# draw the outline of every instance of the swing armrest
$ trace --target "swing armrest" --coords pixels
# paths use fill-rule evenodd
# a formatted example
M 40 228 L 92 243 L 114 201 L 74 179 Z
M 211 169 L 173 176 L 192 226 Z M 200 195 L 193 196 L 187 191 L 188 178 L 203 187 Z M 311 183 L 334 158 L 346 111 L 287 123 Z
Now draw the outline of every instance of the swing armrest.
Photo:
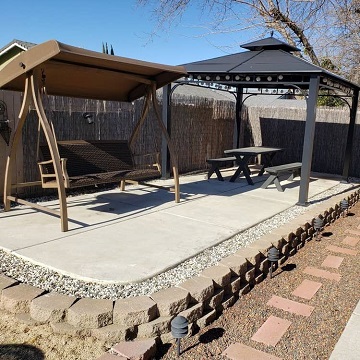
M 161 172 L 160 155 L 160 153 L 158 152 L 152 152 L 154 153 L 137 154 L 133 154 L 135 165 L 136 168 L 140 167 L 144 168 L 145 167 L 149 167 L 153 168 L 153 167 L 157 168 L 158 171 Z M 150 162 L 148 161 L 147 161 L 144 163 L 140 162 L 140 166 L 139 164 L 138 166 L 139 162 L 135 160 L 137 159 L 137 158 L 145 160 L 146 158 L 150 158 Z M 152 159 L 153 161 L 153 162 L 151 161 Z
M 38 164 L 40 172 L 41 180 L 43 184 L 43 185 L 47 182 L 56 180 L 56 178 L 55 173 L 49 173 L 49 164 L 53 164 L 53 160 L 48 160 L 44 161 L 38 162 Z M 67 171 L 66 166 L 67 158 L 60 158 L 60 160 L 61 168 L 65 184 L 65 186 L 67 189 L 70 185 L 69 177 Z

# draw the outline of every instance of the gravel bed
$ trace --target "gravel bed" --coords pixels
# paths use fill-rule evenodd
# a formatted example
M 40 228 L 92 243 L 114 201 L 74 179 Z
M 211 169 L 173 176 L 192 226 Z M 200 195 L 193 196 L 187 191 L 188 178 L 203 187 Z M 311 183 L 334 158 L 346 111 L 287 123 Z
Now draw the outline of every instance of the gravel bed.
M 360 202 L 350 209 L 350 216 L 340 218 L 327 227 L 321 241 L 310 241 L 284 264 L 275 271 L 272 280 L 268 277 L 240 299 L 230 308 L 224 311 L 221 316 L 210 325 L 192 336 L 181 340 L 181 360 L 224 360 L 222 354 L 231 344 L 241 343 L 285 360 L 327 360 L 334 348 L 360 298 L 359 276 L 360 278 L 359 255 L 355 256 L 332 253 L 325 248 L 329 245 L 333 245 L 352 248 L 341 243 L 345 237 L 350 235 L 344 231 L 348 229 L 358 229 L 360 222 Z M 271 315 L 291 321 L 291 325 L 275 347 L 265 345 L 251 339 L 260 327 Z M 325 268 L 329 272 L 341 274 L 340 282 L 322 279 L 305 274 L 303 270 L 308 266 L 320 268 L 322 263 L 328 255 L 344 257 L 339 269 Z M 303 303 L 314 307 L 312 314 L 308 317 L 292 314 L 267 305 L 268 300 L 274 295 Z M 309 300 L 302 299 L 291 294 L 305 279 L 319 282 L 323 284 L 313 298 Z M 176 346 L 168 344 L 158 348 L 157 359 L 170 360 L 177 359 Z M 355 248 L 360 252 L 360 242 Z
M 34 264 L 6 251 L 0 250 L 0 270 L 6 275 L 20 281 L 40 288 L 78 297 L 87 297 L 107 299 L 114 299 L 143 295 L 148 295 L 165 288 L 174 286 L 189 278 L 197 275 L 206 268 L 216 264 L 223 258 L 248 245 L 273 229 L 287 222 L 306 211 L 310 207 L 294 206 L 271 218 L 227 240 L 216 246 L 212 247 L 171 269 L 152 278 L 139 283 L 121 284 L 101 284 L 75 279 L 44 267 Z M 316 205 L 332 196 L 349 190 L 360 182 L 353 178 L 350 183 L 342 183 L 308 200 L 311 206 Z

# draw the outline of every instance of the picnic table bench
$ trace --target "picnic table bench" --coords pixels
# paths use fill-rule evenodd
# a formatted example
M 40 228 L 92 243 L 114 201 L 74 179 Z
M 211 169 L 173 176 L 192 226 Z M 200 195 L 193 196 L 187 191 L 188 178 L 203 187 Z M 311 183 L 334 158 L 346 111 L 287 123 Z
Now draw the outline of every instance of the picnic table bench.
M 295 163 L 291 163 L 275 166 L 265 168 L 265 171 L 270 174 L 269 178 L 265 181 L 261 187 L 262 188 L 267 188 L 270 184 L 274 183 L 278 191 L 279 191 L 283 192 L 284 190 L 281 185 L 279 180 L 279 176 L 283 174 L 290 173 L 292 173 L 291 174 L 287 180 L 293 180 L 295 176 L 300 176 L 300 174 L 302 163 L 300 162 L 293 162 Z
M 138 167 L 134 160 L 135 156 L 132 152 L 127 141 L 119 140 L 111 140 L 107 141 L 97 140 L 73 140 L 69 141 L 58 141 L 58 149 L 61 160 L 62 173 L 64 178 L 65 188 L 72 188 L 109 183 L 121 182 L 121 190 L 125 189 L 125 182 L 142 181 L 153 179 L 161 176 L 160 166 L 158 161 L 146 167 Z M 42 187 L 47 188 L 57 188 L 57 183 L 53 163 L 48 145 L 40 145 L 39 148 L 42 155 L 43 161 L 38 162 L 41 177 Z
M 233 162 L 237 159 L 233 156 L 228 156 L 230 157 L 215 158 L 206 160 L 208 164 L 210 164 L 211 167 L 208 172 L 207 178 L 209 179 L 212 175 L 214 173 L 216 174 L 219 181 L 224 181 L 224 180 L 220 172 L 220 168 L 229 165 L 230 162 Z

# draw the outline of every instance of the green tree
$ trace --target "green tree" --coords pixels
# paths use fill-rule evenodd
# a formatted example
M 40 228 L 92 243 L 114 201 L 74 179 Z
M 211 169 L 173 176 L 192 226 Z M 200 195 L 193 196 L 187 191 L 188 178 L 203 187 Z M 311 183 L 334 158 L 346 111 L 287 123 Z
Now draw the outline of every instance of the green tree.
M 102 53 L 109 54 L 109 50 L 107 42 L 104 43 L 103 41 L 102 46 Z M 110 54 L 113 55 L 114 55 L 114 51 L 112 45 L 110 45 Z

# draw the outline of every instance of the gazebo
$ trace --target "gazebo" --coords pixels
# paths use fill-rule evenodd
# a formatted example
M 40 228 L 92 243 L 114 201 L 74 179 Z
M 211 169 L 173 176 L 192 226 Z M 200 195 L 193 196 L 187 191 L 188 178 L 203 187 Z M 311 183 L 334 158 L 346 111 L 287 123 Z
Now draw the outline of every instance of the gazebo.
M 239 134 L 241 118 L 241 108 L 243 104 L 245 94 L 253 94 L 255 89 L 260 89 L 260 93 L 269 94 L 282 94 L 290 89 L 303 94 L 307 100 L 306 124 L 305 128 L 299 198 L 298 204 L 305 205 L 308 200 L 308 196 L 316 116 L 317 100 L 321 89 L 321 95 L 334 95 L 344 100 L 350 108 L 350 114 L 344 164 L 343 165 L 343 178 L 348 179 L 353 143 L 353 135 L 355 126 L 360 86 L 292 54 L 301 50 L 270 36 L 263 39 L 242 45 L 241 47 L 248 50 L 230 55 L 184 64 L 189 77 L 180 83 L 208 86 L 216 84 L 235 89 L 236 95 L 236 103 L 237 145 L 239 145 Z M 164 116 L 170 121 L 168 110 L 173 88 L 169 85 L 164 89 Z

